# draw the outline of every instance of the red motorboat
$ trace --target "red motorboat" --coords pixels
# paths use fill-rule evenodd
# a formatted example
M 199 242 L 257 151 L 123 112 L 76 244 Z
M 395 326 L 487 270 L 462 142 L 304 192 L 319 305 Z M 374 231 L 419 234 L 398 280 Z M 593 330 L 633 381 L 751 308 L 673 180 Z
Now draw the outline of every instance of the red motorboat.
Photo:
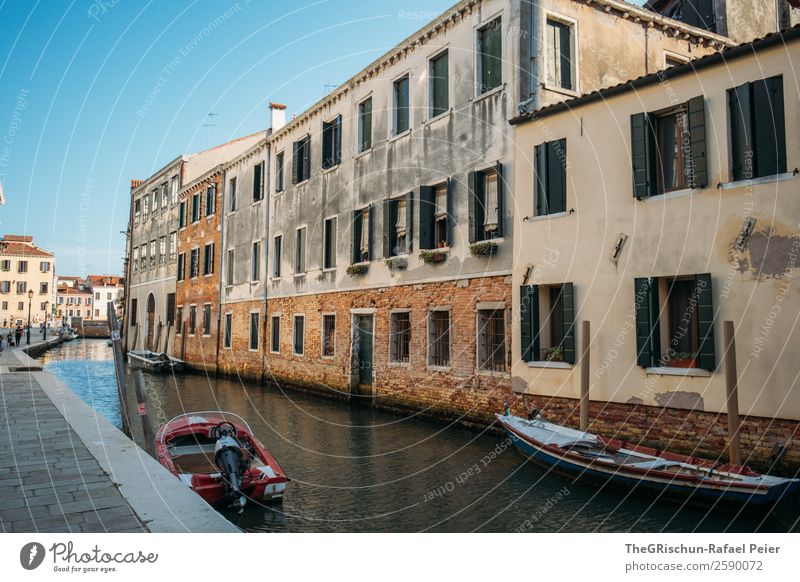
M 235 508 L 242 510 L 248 498 L 258 502 L 276 501 L 282 498 L 288 479 L 277 462 L 262 443 L 256 439 L 247 423 L 240 416 L 227 412 L 213 411 L 187 413 L 176 417 L 160 427 L 156 437 L 156 456 L 161 464 L 210 504 L 218 509 Z

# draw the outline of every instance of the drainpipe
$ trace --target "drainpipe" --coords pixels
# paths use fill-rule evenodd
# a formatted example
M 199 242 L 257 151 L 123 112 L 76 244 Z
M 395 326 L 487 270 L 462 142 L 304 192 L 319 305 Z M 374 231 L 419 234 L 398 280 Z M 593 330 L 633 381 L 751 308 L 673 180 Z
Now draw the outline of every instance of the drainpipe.
M 270 214 L 271 192 L 271 143 L 268 139 L 274 129 L 270 128 L 267 135 L 267 140 L 265 148 L 265 185 L 265 226 L 264 257 L 265 270 L 262 275 L 263 279 L 264 306 L 263 343 L 261 379 L 261 384 L 265 383 L 266 373 L 267 342 L 272 340 L 268 337 L 267 331 L 268 329 L 267 323 L 268 319 L 268 288 L 271 250 L 270 241 L 270 230 L 269 226 Z
M 220 255 L 219 263 L 218 282 L 218 315 L 216 341 L 215 378 L 219 376 L 220 334 L 224 332 L 221 325 L 222 319 L 222 299 L 223 273 L 225 273 L 225 267 L 224 263 L 226 253 L 222 251 L 225 247 L 225 224 L 226 220 L 225 205 L 226 200 L 225 196 L 226 192 L 225 186 L 226 182 L 227 170 L 220 168 L 220 206 L 218 210 L 220 219 L 220 239 L 218 251 Z

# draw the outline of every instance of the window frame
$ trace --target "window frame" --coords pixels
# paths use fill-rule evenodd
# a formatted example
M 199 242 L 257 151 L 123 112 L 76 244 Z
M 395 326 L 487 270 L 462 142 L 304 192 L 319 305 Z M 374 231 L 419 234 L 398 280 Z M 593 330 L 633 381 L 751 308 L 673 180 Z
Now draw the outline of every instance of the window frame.
M 262 241 L 259 239 L 252 241 L 251 245 L 250 264 L 250 283 L 256 283 L 260 282 L 261 253 Z
M 225 282 L 227 287 L 230 287 L 234 285 L 235 267 L 235 248 L 234 247 L 227 249 L 226 256 L 226 263 L 225 268 L 226 276 L 226 280 Z
M 336 355 L 336 316 L 335 312 L 327 312 L 323 311 L 321 314 L 321 337 L 320 350 L 321 358 L 326 359 L 334 359 Z M 326 342 L 327 337 L 326 318 L 333 318 L 333 325 L 332 336 L 330 344 L 332 347 L 332 352 L 326 355 L 326 348 L 328 344 Z
M 251 310 L 248 315 L 248 351 L 253 352 L 259 352 L 260 336 L 260 310 Z M 256 348 L 253 347 L 253 335 L 255 329 Z M 257 316 L 256 326 L 253 326 L 253 315 Z
M 304 312 L 299 314 L 293 314 L 292 319 L 292 355 L 296 357 L 305 357 L 305 316 Z M 296 349 L 298 345 L 297 342 L 297 334 L 298 328 L 296 323 L 301 320 L 301 344 L 300 346 L 301 350 L 299 353 Z
M 428 101 L 427 116 L 429 122 L 447 114 L 452 110 L 451 102 L 451 81 L 449 55 L 449 45 L 445 45 L 427 58 L 428 65 Z M 435 109 L 435 85 L 434 68 L 435 62 L 443 58 L 445 59 L 447 69 L 446 70 L 445 88 L 446 94 L 446 107 L 437 113 Z
M 505 84 L 505 77 L 503 69 L 503 55 L 505 44 L 502 31 L 503 25 L 503 9 L 490 16 L 474 27 L 474 73 L 475 77 L 474 82 L 474 98 L 480 98 L 498 91 L 502 90 Z M 482 38 L 480 34 L 492 24 L 499 19 L 500 37 L 500 53 L 499 57 L 500 63 L 500 82 L 496 86 L 483 90 L 483 66 L 481 56 Z
M 391 309 L 389 313 L 389 324 L 388 361 L 390 366 L 409 367 L 411 362 L 411 350 L 412 332 L 413 328 L 411 319 L 412 311 L 410 308 L 403 308 L 399 309 Z M 396 330 L 396 315 L 408 315 L 407 346 L 407 360 L 396 359 L 396 355 L 395 347 L 399 346 L 399 342 L 395 339 L 398 333 Z
M 410 84 L 411 72 L 407 70 L 392 79 L 392 89 L 391 93 L 392 105 L 392 116 L 391 137 L 396 138 L 404 135 L 410 132 L 412 127 L 411 112 L 411 82 Z M 400 131 L 399 127 L 399 119 L 400 107 L 398 103 L 398 86 L 405 81 L 406 84 L 406 127 Z
M 225 312 L 223 319 L 223 349 L 232 349 L 233 327 L 233 314 L 230 312 Z
M 427 312 L 426 349 L 426 366 L 428 370 L 449 371 L 452 367 L 452 350 L 453 332 L 452 307 L 430 307 Z M 439 364 L 433 363 L 434 340 L 433 338 L 434 328 L 433 324 L 434 314 L 439 313 L 448 313 L 447 342 L 447 364 Z
M 307 234 L 308 230 L 306 224 L 295 228 L 295 242 L 294 265 L 294 276 L 302 276 L 307 274 Z
M 281 278 L 282 274 L 282 269 L 281 264 L 282 260 L 283 234 L 273 235 L 273 242 L 272 249 L 273 253 L 272 270 L 271 278 L 276 280 Z
M 270 353 L 275 354 L 279 354 L 280 352 L 281 320 L 281 314 L 273 314 L 270 318 Z M 277 342 L 277 348 L 275 348 L 275 342 Z M 277 325 L 275 324 L 277 319 Z
M 374 126 L 373 122 L 374 118 L 374 104 L 373 95 L 370 93 L 357 102 L 356 106 L 357 124 L 356 132 L 357 144 L 357 154 L 362 154 L 371 151 L 373 147 Z M 365 148 L 364 133 L 364 115 L 363 108 L 368 101 L 369 103 L 369 139 L 368 144 Z
M 338 228 L 338 214 L 324 218 L 323 223 L 323 242 L 322 265 L 323 271 L 334 271 L 337 267 L 337 250 Z M 333 234 L 331 242 L 331 230 Z M 330 230 L 329 225 L 333 225 Z
M 550 83 L 548 71 L 543 77 L 545 89 L 561 93 L 572 96 L 576 96 L 580 94 L 579 54 L 579 24 L 578 20 L 550 10 L 545 9 L 544 14 L 545 67 L 549 67 L 549 59 L 553 52 L 554 47 L 551 44 L 547 29 L 548 21 L 553 21 L 569 27 L 570 31 L 570 72 L 571 88 L 566 88 Z

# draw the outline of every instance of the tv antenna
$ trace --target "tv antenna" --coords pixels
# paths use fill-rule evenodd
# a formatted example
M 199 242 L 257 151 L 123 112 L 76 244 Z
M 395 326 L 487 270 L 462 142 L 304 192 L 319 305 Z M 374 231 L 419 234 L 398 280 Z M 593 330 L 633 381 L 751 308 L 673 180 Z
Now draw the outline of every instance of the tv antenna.
M 206 128 L 207 138 L 207 148 L 210 147 L 210 128 L 217 125 L 213 122 L 213 118 L 220 115 L 214 112 L 209 112 L 207 115 L 207 121 L 200 126 Z

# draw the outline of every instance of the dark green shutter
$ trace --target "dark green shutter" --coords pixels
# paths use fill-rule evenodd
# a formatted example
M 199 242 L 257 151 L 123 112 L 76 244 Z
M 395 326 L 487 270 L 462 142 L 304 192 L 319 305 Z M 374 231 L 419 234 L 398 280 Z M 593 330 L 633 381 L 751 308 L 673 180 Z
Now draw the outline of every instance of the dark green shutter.
M 752 87 L 750 83 L 746 83 L 729 91 L 729 114 L 731 126 L 731 149 L 732 173 L 734 181 L 750 179 L 754 176 L 752 149 L 753 151 L 752 140 Z
M 334 159 L 334 164 L 338 165 L 341 161 L 342 153 L 342 116 L 338 114 L 336 121 L 336 127 Z
M 658 319 L 659 308 L 657 286 L 657 281 L 652 278 L 636 278 L 634 282 L 635 298 L 636 344 L 637 365 L 644 368 L 658 365 L 660 358 L 660 343 Z
M 468 176 L 469 193 L 468 197 L 469 223 L 469 243 L 483 240 L 483 225 L 485 217 L 484 213 L 483 194 L 483 172 L 470 172 Z
M 546 194 L 547 190 L 547 144 L 542 144 L 535 147 L 534 183 L 535 185 L 535 202 L 536 216 L 541 216 L 548 214 L 548 210 Z
M 435 199 L 434 201 L 435 192 L 434 188 L 430 186 L 420 186 L 420 207 L 419 211 L 420 215 L 419 226 L 420 224 L 419 243 L 420 249 L 433 249 L 433 226 L 435 211 Z
M 520 287 L 520 327 L 521 349 L 521 358 L 523 362 L 533 361 L 534 359 L 532 352 L 534 335 L 532 305 L 533 301 L 531 291 L 532 287 L 524 285 Z
M 355 264 L 356 263 L 361 262 L 360 251 L 360 246 L 362 222 L 362 211 L 355 211 L 353 215 L 353 220 L 351 250 L 351 263 Z
M 752 91 L 754 119 L 753 137 L 754 149 L 756 153 L 756 169 L 755 177 L 770 176 L 786 172 L 786 156 L 783 96 L 783 84 L 781 75 L 754 82 Z
M 692 162 L 689 183 L 692 188 L 705 188 L 708 182 L 706 148 L 705 114 L 704 97 L 699 96 L 689 100 L 687 104 L 690 140 L 691 158 Z
M 631 115 L 631 140 L 633 187 L 633 196 L 639 199 L 654 195 L 656 186 L 655 173 L 656 164 L 655 159 L 655 138 L 651 114 L 643 113 Z
M 566 211 L 566 139 L 557 140 L 547 143 L 547 176 L 548 180 L 547 195 L 549 210 L 549 214 L 561 213 Z
M 293 151 L 292 160 L 292 183 L 295 184 L 299 182 L 300 170 L 302 166 L 302 150 L 300 142 L 293 142 L 292 151 Z
M 448 178 L 446 184 L 446 199 L 447 211 L 446 226 L 447 246 L 452 247 L 454 243 L 455 217 L 455 180 L 451 178 Z
M 382 247 L 383 257 L 387 258 L 392 256 L 391 225 L 390 227 L 391 215 L 391 207 L 393 204 L 393 200 L 385 200 L 383 206 L 383 212 Z
M 311 139 L 309 134 L 305 139 L 304 143 L 303 152 L 303 179 L 305 180 L 310 178 L 311 151 Z
M 562 309 L 563 335 L 562 346 L 564 363 L 574 364 L 576 360 L 575 337 L 575 333 L 574 322 L 575 318 L 574 295 L 574 290 L 573 283 L 565 283 L 562 287 L 561 295 Z
M 373 205 L 370 205 L 367 211 L 368 215 L 368 260 L 372 261 L 375 257 L 374 242 L 375 222 L 375 214 Z
M 505 210 L 504 206 L 505 188 L 505 182 L 503 174 L 503 167 L 502 163 L 498 162 L 495 167 L 497 178 L 497 228 L 495 233 L 498 238 L 504 236 L 504 228 Z
M 333 123 L 323 122 L 322 137 L 322 167 L 325 169 L 329 168 L 333 166 L 333 148 L 334 130 Z
M 410 254 L 413 249 L 413 230 L 414 194 L 413 191 L 406 195 L 407 204 L 406 209 L 407 228 L 406 237 L 406 252 Z
M 695 281 L 698 328 L 698 347 L 697 362 L 699 368 L 711 371 L 715 369 L 714 323 L 715 317 L 711 278 L 711 274 L 695 274 Z
M 714 0 L 681 0 L 681 18 L 687 24 L 706 30 L 715 31 L 716 29 L 714 6 Z

